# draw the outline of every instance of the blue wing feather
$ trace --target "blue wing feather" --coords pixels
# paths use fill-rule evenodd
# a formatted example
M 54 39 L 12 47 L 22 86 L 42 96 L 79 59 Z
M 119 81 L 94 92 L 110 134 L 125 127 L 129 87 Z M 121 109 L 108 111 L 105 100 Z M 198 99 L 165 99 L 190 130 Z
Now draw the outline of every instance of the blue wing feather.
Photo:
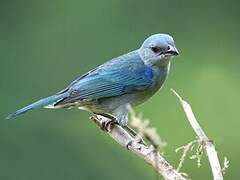
M 95 69 L 87 73 L 76 80 L 72 83 L 70 85 L 67 89 L 70 95 L 55 105 L 62 104 L 73 103 L 77 101 L 98 99 L 102 98 L 118 96 L 128 93 L 133 93 L 131 92 L 143 90 L 149 87 L 152 83 L 153 73 L 152 69 L 144 64 L 139 55 L 136 51 L 127 54 L 111 60 L 102 65 Z

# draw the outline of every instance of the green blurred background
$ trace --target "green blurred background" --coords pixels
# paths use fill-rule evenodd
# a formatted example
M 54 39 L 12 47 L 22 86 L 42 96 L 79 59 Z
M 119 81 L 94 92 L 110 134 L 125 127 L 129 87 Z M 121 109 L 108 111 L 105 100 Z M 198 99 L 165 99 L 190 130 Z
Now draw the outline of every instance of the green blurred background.
M 174 88 L 190 102 L 203 128 L 216 145 L 221 162 L 226 155 L 230 161 L 230 166 L 225 177 L 229 180 L 239 179 L 240 152 L 239 139 L 239 104 L 240 100 L 239 67 L 239 40 L 240 20 L 239 1 L 215 0 L 210 1 L 172 0 L 134 0 L 130 1 L 124 0 L 91 0 L 87 1 L 71 0 L 67 1 L 39 0 L 0 0 L 0 87 L 1 91 L 0 112 L 0 174 L 0 180 L 58 180 L 103 179 L 107 180 L 138 179 L 155 179 L 156 174 L 153 169 L 141 160 L 121 147 L 100 130 L 88 119 L 90 113 L 74 109 L 48 110 L 44 109 L 35 111 L 20 117 L 15 121 L 3 121 L 4 117 L 9 113 L 42 97 L 48 96 L 62 89 L 78 76 L 111 58 L 137 48 L 147 36 L 160 32 L 166 32 L 173 35 L 181 55 L 175 59 L 172 65 L 170 75 L 163 89 L 150 100 L 136 109 L 137 112 L 142 112 L 158 130 L 161 136 L 169 145 L 165 148 L 165 156 L 173 165 L 177 166 L 180 155 L 173 152 L 176 148 L 194 139 L 195 135 L 187 122 L 183 112 L 175 97 L 170 92 L 170 88 Z M 188 173 L 193 180 L 211 179 L 211 174 L 207 159 L 205 156 L 201 167 L 197 168 L 196 162 L 192 160 L 186 160 L 182 171 Z

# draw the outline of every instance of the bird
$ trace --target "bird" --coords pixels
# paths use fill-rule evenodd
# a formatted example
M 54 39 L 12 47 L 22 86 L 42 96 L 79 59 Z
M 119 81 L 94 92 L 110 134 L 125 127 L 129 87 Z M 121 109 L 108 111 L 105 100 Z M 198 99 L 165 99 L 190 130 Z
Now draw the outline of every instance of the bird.
M 170 34 L 157 33 L 146 38 L 140 47 L 132 51 L 112 59 L 93 69 L 79 77 L 71 83 L 64 89 L 51 96 L 39 100 L 8 115 L 6 119 L 14 118 L 31 110 L 41 108 L 69 108 L 76 107 L 80 109 L 86 110 L 96 115 L 102 115 L 108 117 L 113 117 L 118 124 L 123 127 L 127 127 L 128 120 L 129 106 L 133 107 L 143 103 L 155 94 L 163 85 L 169 73 L 171 61 L 175 56 L 179 55 L 173 38 Z

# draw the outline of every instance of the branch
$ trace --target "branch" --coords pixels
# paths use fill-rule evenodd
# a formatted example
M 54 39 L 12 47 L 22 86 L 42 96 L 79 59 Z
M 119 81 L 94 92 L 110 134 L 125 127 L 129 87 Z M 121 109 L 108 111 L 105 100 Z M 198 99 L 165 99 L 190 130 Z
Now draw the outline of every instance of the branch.
M 107 133 L 117 142 L 124 147 L 128 147 L 129 151 L 135 154 L 139 157 L 143 159 L 149 164 L 161 175 L 167 180 L 185 180 L 187 179 L 181 175 L 183 174 L 180 173 L 169 164 L 153 147 L 154 146 L 146 146 L 139 142 L 131 136 L 130 136 L 128 132 L 120 126 L 116 124 L 111 124 L 107 129 Z M 91 117 L 91 118 L 99 127 L 103 127 L 103 125 L 107 122 L 109 122 L 109 119 L 105 117 L 98 115 L 96 116 L 98 117 Z
M 185 113 L 187 118 L 189 122 L 196 134 L 201 144 L 204 148 L 207 153 L 207 154 L 211 168 L 214 180 L 223 180 L 223 177 L 221 168 L 215 147 L 212 141 L 210 140 L 209 139 L 202 129 L 195 117 L 190 105 L 184 100 L 181 97 L 175 90 L 171 89 L 171 90 L 179 100 Z

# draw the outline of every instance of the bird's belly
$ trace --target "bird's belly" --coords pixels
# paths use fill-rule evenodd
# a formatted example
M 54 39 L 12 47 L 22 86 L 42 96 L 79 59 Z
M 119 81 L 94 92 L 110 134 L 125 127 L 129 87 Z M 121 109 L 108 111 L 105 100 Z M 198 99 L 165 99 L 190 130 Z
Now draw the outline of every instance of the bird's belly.
M 97 113 L 110 113 L 120 106 L 125 104 L 129 104 L 132 106 L 136 106 L 144 102 L 154 95 L 161 87 L 162 85 L 162 83 L 152 88 L 150 88 L 144 91 L 139 91 L 134 93 L 121 95 L 122 96 L 111 97 L 99 99 L 100 100 L 95 101 L 95 103 L 88 105 L 87 108 L 91 111 Z
M 161 89 L 162 85 L 162 83 L 158 85 L 157 85 L 154 87 L 148 89 L 142 92 L 139 92 L 135 94 L 133 99 L 135 99 L 130 103 L 132 106 L 136 106 L 146 101 L 150 98 L 160 89 Z

